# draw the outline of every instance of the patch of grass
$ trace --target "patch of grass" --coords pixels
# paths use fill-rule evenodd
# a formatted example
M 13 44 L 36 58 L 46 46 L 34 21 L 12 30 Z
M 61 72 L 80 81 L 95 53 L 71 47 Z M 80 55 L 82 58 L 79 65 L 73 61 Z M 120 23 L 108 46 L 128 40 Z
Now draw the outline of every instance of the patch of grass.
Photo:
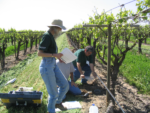
M 134 42 L 136 38 L 133 34 L 132 36 L 131 34 L 130 41 Z M 146 40 L 146 44 L 150 44 L 150 38 L 149 36 Z M 121 35 L 120 38 L 122 41 L 124 39 Z M 145 40 L 143 40 L 143 43 L 145 43 Z
M 147 39 L 146 43 L 149 44 L 150 44 L 150 38 L 147 38 Z
M 12 46 L 11 42 L 8 42 L 7 44 L 7 48 L 8 47 Z
M 26 69 L 27 66 L 33 61 L 35 60 L 33 59 L 37 57 L 37 53 L 35 53 L 31 55 L 24 60 L 19 63 L 15 66 L 13 67 L 8 71 L 1 74 L 0 79 L 0 93 L 3 89 L 2 88 L 6 82 L 7 81 L 12 80 L 10 79 L 16 78 L 21 75 L 19 74 L 25 69 Z
M 5 55 L 7 56 L 11 55 L 15 53 L 15 46 L 8 46 L 5 51 Z M 20 50 L 24 50 L 24 46 L 23 44 L 20 48 Z M 30 43 L 28 43 L 28 47 L 30 47 Z M 35 41 L 33 44 L 34 47 L 35 43 Z M 17 47 L 16 45 L 16 50 L 17 50 L 18 45 Z M 16 52 L 17 52 L 18 51 L 16 51 Z
M 27 56 L 31 56 L 33 54 L 27 54 Z
M 120 68 L 120 74 L 123 74 L 124 77 L 126 77 L 127 81 L 129 84 L 137 87 L 139 91 L 139 93 L 150 94 L 150 59 L 148 58 L 144 55 L 139 54 L 135 51 L 131 51 L 133 52 L 128 52 L 124 61 L 121 67 Z
M 67 40 L 66 33 L 62 34 L 58 39 L 57 37 L 56 41 L 58 48 L 58 52 L 60 52 L 65 48 L 74 49 L 72 48 L 74 47 L 70 48 Z
M 132 35 L 130 39 L 130 41 L 135 41 L 136 37 L 135 39 L 135 36 Z M 150 44 L 150 38 L 149 36 L 146 40 L 146 43 L 149 44 Z M 145 41 L 144 39 L 143 44 Z
M 35 53 L 30 56 L 25 60 L 21 62 L 11 70 L 5 73 L 2 74 L 4 74 L 0 79 L 1 80 L 2 80 L 1 84 L 0 92 L 4 93 L 8 93 L 8 92 L 13 90 L 17 90 L 19 88 L 15 88 L 15 86 L 24 87 L 33 87 L 33 90 L 42 91 L 43 93 L 43 95 L 42 106 L 38 108 L 28 107 L 12 107 L 8 109 L 4 108 L 6 107 L 0 102 L 0 113 L 37 113 L 47 113 L 47 99 L 48 95 L 46 87 L 41 76 L 39 72 L 39 66 L 41 61 L 41 57 L 37 57 L 37 53 Z M 56 41 L 59 49 L 58 48 L 58 52 L 62 51 L 65 47 L 69 47 L 66 36 L 66 34 L 61 35 Z M 80 98 L 76 98 L 71 94 L 67 94 L 67 101 L 78 100 L 78 101 L 82 101 L 82 99 Z M 15 83 L 7 85 L 8 86 L 1 85 L 3 84 L 4 84 L 9 80 L 13 78 L 16 77 L 17 79 L 15 82 Z M 79 113 L 82 111 L 79 109 L 75 109 L 73 110 L 68 110 L 60 113 Z M 29 62 L 28 64 L 29 60 L 31 60 L 30 63 Z
M 145 45 L 142 43 L 141 49 L 142 48 L 142 52 L 146 54 L 150 54 L 150 51 L 149 51 L 150 50 L 150 46 L 147 45 Z M 133 50 L 138 51 L 138 44 L 136 44 L 136 46 L 133 48 Z M 129 47 L 131 47 L 134 44 L 130 42 L 128 44 Z M 122 45 L 123 41 L 119 41 L 119 44 Z M 124 46 L 125 44 L 123 44 Z M 125 43 L 125 42 L 124 42 Z

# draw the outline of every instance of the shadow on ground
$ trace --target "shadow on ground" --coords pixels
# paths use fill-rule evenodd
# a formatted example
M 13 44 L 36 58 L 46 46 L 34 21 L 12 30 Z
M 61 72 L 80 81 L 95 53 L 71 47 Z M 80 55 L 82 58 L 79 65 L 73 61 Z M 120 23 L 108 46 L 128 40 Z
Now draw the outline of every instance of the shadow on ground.
M 47 105 L 43 103 L 42 104 L 40 107 L 26 106 L 12 106 L 9 108 L 8 109 L 8 113 L 47 113 Z

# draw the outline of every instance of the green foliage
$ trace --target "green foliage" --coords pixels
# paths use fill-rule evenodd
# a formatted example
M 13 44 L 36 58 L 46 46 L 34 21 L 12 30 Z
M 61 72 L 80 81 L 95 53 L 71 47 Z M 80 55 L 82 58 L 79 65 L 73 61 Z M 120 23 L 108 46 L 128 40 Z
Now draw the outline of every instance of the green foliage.
M 150 65 L 150 59 L 145 56 L 146 55 L 137 54 L 136 51 L 132 51 L 134 52 L 128 52 L 126 56 L 126 58 L 123 63 L 121 67 L 120 68 L 120 74 L 126 77 L 127 78 L 127 82 L 128 82 L 132 85 L 136 86 L 139 90 L 140 93 L 143 93 L 150 94 L 150 67 L 149 69 Z
M 139 13 L 140 12 L 148 7 L 150 7 L 150 0 L 137 0 L 136 7 L 137 5 L 137 13 Z M 148 13 L 147 11 L 146 15 Z
M 14 46 L 10 46 L 8 47 L 7 47 L 5 51 L 5 55 L 7 56 L 11 55 L 15 53 L 15 47 Z M 24 50 L 24 46 L 23 44 L 20 48 L 20 50 Z M 30 47 L 30 42 L 29 42 L 27 47 Z M 16 44 L 16 49 L 18 47 Z M 32 44 L 35 45 L 35 42 Z
M 113 15 L 113 14 L 111 14 L 107 16 L 107 23 L 109 24 L 116 19 L 115 18 Z
M 150 0 L 145 0 L 145 5 L 148 7 L 150 7 Z

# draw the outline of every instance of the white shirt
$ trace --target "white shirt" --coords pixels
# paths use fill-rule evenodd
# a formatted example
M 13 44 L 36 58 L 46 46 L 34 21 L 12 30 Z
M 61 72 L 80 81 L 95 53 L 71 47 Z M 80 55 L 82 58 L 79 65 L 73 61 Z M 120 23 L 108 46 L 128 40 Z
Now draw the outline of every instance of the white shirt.
M 72 63 L 73 62 L 69 63 L 65 64 L 66 63 L 61 62 L 63 63 L 59 62 L 58 58 L 56 61 L 56 63 L 62 73 L 66 78 L 68 80 L 70 73 L 75 71 L 74 67 Z

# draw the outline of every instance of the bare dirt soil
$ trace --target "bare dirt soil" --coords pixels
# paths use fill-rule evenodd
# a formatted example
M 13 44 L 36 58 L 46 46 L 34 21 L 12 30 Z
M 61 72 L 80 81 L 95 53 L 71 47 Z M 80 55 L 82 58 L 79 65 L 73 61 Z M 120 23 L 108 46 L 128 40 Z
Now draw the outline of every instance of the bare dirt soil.
M 119 76 L 117 80 L 116 91 L 116 95 L 115 97 L 118 102 L 125 112 L 126 113 L 148 113 L 150 109 L 150 97 L 149 95 L 137 94 L 138 91 L 136 87 L 132 86 L 125 82 L 125 78 L 120 76 Z M 105 113 L 107 109 L 106 102 L 106 90 L 102 83 L 97 79 L 93 84 L 94 85 L 82 85 L 78 87 L 82 90 L 81 91 L 87 90 L 85 91 L 89 92 L 87 91 L 92 91 L 93 93 L 90 96 L 89 94 L 89 98 L 84 98 L 84 101 L 82 101 L 82 108 L 83 106 L 82 112 L 84 113 L 88 113 L 89 107 L 94 103 L 99 109 L 99 113 Z M 98 60 L 96 60 L 95 65 L 95 70 L 98 76 L 101 78 L 105 85 L 107 85 L 107 67 L 99 63 Z M 116 105 L 114 108 L 114 113 L 123 113 L 117 104 Z M 93 92 L 95 89 L 99 89 L 101 91 L 99 95 L 95 95 L 94 92 Z M 72 46 L 75 44 L 71 45 L 71 43 L 68 38 L 69 45 Z M 108 112 L 111 113 L 112 113 L 112 110 Z

